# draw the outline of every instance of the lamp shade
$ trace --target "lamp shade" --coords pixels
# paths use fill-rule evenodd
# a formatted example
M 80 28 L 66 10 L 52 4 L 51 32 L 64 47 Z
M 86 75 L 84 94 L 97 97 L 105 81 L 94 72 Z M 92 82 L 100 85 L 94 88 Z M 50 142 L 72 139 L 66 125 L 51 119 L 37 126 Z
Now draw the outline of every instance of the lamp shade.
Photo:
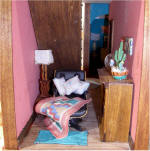
M 41 64 L 48 65 L 54 63 L 54 58 L 53 57 L 52 50 L 35 50 L 35 64 Z

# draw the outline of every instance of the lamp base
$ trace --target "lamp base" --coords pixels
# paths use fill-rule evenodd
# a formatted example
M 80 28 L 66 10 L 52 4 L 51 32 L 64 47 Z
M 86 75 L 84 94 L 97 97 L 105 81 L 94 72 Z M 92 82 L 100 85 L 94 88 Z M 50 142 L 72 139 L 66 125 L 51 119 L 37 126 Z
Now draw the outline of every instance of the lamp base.
M 40 80 L 40 97 L 49 97 L 50 96 L 49 92 L 50 88 L 50 80 Z

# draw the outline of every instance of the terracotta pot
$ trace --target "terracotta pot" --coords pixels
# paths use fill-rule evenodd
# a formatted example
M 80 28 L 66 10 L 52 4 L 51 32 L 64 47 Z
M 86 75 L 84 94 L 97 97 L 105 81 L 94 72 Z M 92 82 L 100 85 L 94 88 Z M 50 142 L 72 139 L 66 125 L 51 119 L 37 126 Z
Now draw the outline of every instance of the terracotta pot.
M 128 75 L 128 71 L 122 72 L 112 72 L 111 70 L 112 75 L 115 76 L 121 76 Z

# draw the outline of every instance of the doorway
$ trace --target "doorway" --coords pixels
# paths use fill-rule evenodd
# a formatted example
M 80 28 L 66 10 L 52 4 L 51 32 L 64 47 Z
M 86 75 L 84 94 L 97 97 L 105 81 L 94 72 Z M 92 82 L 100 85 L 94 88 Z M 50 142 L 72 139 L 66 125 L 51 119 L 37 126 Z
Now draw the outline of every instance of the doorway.
M 108 34 L 109 16 L 109 4 L 107 3 L 91 3 L 90 6 L 90 31 L 89 56 L 89 75 L 93 77 L 96 77 L 97 75 L 97 70 L 98 68 L 102 68 L 104 65 L 104 60 L 105 56 L 109 53 L 107 47 L 108 49 Z

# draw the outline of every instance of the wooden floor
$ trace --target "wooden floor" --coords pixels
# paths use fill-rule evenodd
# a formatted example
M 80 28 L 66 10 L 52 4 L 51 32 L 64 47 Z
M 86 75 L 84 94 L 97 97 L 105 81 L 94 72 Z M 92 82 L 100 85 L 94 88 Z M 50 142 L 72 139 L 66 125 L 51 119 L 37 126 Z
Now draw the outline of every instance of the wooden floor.
M 129 146 L 128 143 L 120 143 L 116 142 L 114 143 L 110 143 L 100 142 L 99 131 L 98 125 L 92 102 L 88 106 L 88 114 L 83 120 L 80 125 L 86 128 L 87 131 L 88 129 L 88 144 L 87 146 L 69 145 L 50 144 L 35 144 L 33 143 L 35 140 L 38 134 L 39 130 L 43 129 L 47 129 L 46 128 L 43 124 L 42 119 L 43 121 L 43 117 L 42 116 L 38 116 L 33 124 L 29 133 L 24 139 L 23 143 L 20 146 L 20 150 L 129 150 Z M 89 90 L 94 92 L 94 87 L 93 87 Z

